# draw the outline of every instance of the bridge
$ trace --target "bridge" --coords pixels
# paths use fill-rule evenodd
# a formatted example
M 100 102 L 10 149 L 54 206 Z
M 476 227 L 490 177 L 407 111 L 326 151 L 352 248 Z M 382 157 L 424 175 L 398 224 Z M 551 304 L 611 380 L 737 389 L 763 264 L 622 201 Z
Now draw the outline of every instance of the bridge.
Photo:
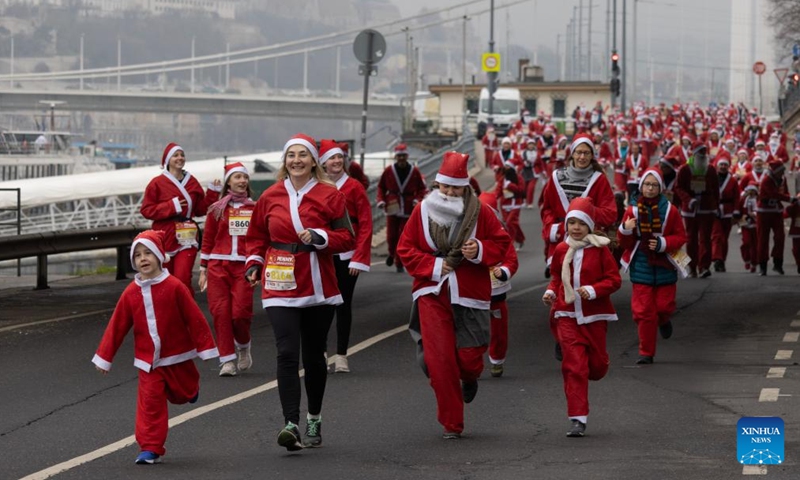
M 166 113 L 233 115 L 290 118 L 309 118 L 331 120 L 360 120 L 363 108 L 361 99 L 325 98 L 302 98 L 282 96 L 275 97 L 232 94 L 213 94 L 165 92 L 65 91 L 5 89 L 0 91 L 0 103 L 4 110 L 26 110 L 45 102 L 58 102 L 58 110 Z M 370 100 L 368 114 L 371 121 L 401 121 L 403 109 L 398 102 Z

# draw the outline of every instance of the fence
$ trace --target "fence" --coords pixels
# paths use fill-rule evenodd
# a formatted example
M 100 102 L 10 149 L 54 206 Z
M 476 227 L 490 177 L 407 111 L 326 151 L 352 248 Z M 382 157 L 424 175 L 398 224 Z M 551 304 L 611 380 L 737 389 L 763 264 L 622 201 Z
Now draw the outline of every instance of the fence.
M 16 230 L 16 235 L 20 235 L 22 230 L 21 227 L 21 188 L 0 188 L 0 193 L 7 192 L 16 192 L 16 206 L 12 208 L 0 208 L 0 231 L 6 228 Z M 17 258 L 17 277 L 21 276 L 21 259 Z

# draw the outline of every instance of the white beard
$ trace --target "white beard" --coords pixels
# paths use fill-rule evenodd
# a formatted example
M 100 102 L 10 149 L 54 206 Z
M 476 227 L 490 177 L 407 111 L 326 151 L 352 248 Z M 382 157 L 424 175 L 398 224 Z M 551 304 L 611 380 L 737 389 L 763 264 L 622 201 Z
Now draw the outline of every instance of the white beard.
M 427 208 L 429 218 L 438 225 L 445 227 L 453 226 L 464 212 L 464 197 L 449 197 L 436 190 L 427 195 L 423 201 Z

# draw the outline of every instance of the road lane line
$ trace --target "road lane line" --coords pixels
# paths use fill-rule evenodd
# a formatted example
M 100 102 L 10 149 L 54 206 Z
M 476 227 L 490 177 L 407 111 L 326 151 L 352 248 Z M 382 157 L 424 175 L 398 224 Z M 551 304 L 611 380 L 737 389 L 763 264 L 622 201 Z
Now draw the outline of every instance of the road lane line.
M 800 338 L 800 332 L 786 332 L 783 338 L 783 342 L 797 342 Z
M 792 358 L 793 350 L 778 350 L 776 353 L 774 360 L 788 360 Z
M 8 326 L 0 328 L 0 333 L 8 331 L 11 331 L 33 326 L 56 322 L 84 317 L 104 313 L 110 313 L 114 311 L 113 307 L 108 309 L 105 309 L 87 312 L 78 314 L 55 318 Z
M 766 378 L 783 378 L 786 372 L 787 368 L 785 367 L 771 367 L 768 372 L 766 376 Z
M 800 327 L 800 320 L 793 320 L 790 325 L 790 327 Z
M 132 435 L 93 451 L 58 464 L 22 478 L 21 480 L 43 480 L 81 465 L 116 452 L 134 444 L 136 438 Z M 278 380 L 273 380 L 263 385 L 197 408 L 179 415 L 170 419 L 169 426 L 171 428 L 210 412 L 276 388 Z M 407 325 L 402 325 L 366 340 L 348 349 L 348 355 L 354 354 L 390 337 L 407 330 Z M 332 356 L 328 360 L 328 364 L 333 364 L 335 360 Z M 304 370 L 300 370 L 300 376 L 304 376 Z
M 759 402 L 775 402 L 778 400 L 780 389 L 778 388 L 762 388 L 759 399 Z
M 767 475 L 767 465 L 744 465 L 742 475 Z
M 542 282 L 544 283 L 537 284 L 518 291 L 516 291 L 508 295 L 507 294 L 507 299 L 511 299 L 520 296 L 524 295 L 533 291 L 540 288 L 545 287 L 550 283 L 548 282 Z

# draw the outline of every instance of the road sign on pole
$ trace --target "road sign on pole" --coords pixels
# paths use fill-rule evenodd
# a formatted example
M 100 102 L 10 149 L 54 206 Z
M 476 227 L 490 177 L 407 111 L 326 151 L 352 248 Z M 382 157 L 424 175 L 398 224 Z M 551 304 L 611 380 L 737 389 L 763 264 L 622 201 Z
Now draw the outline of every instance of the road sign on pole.
M 482 53 L 482 70 L 487 73 L 492 72 L 500 72 L 501 67 L 500 62 L 501 58 L 499 53 Z
M 363 64 L 359 66 L 358 74 L 364 76 L 363 102 L 360 147 L 360 165 L 364 167 L 366 135 L 369 83 L 369 77 L 377 74 L 377 67 L 374 65 L 379 62 L 384 58 L 386 51 L 386 44 L 384 36 L 377 31 L 370 29 L 365 29 L 357 35 L 353 45 L 353 49 L 355 57 Z
M 789 68 L 777 68 L 773 70 L 775 74 L 781 85 L 783 85 L 784 82 L 788 75 Z
M 793 56 L 798 57 L 800 57 L 800 44 L 794 44 L 792 50 L 792 52 Z
M 766 66 L 764 62 L 758 61 L 753 64 L 753 65 L 752 69 L 755 74 L 761 76 L 759 75 L 763 75 L 766 71 Z

